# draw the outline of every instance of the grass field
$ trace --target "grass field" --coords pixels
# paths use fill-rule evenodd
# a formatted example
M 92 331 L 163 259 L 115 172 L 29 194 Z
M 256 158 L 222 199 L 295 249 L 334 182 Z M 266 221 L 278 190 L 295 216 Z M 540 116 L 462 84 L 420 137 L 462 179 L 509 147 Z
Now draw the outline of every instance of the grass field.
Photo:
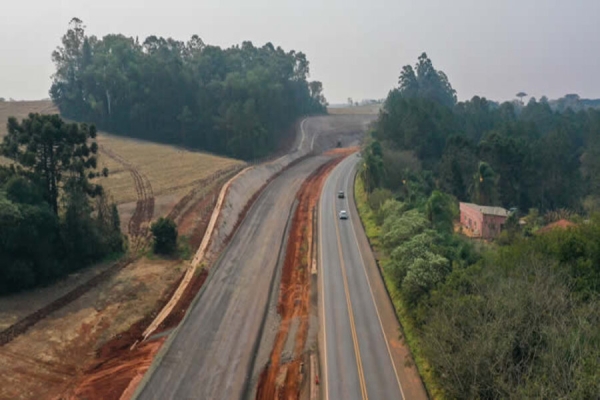
M 24 101 L 4 102 L 0 102 L 0 138 L 4 137 L 7 133 L 7 123 L 8 117 L 13 116 L 20 120 L 28 116 L 29 113 L 52 114 L 58 113 L 58 109 L 53 104 L 50 100 L 42 100 L 38 101 Z
M 7 135 L 7 121 L 10 116 L 13 116 L 20 120 L 28 116 L 29 113 L 42 113 L 51 114 L 58 113 L 58 109 L 53 104 L 50 100 L 41 100 L 39 101 L 26 101 L 0 102 L 0 140 Z M 0 165 L 7 165 L 10 161 L 0 155 Z
M 179 149 L 173 146 L 160 144 L 122 137 L 100 132 L 97 139 L 99 145 L 121 157 L 148 179 L 152 187 L 154 196 L 160 196 L 166 194 L 171 194 L 176 196 L 185 194 L 193 184 L 220 170 L 225 169 L 241 163 L 241 161 L 200 152 Z M 110 193 L 118 204 L 136 201 L 136 193 L 131 174 L 123 165 L 101 153 L 98 160 L 99 171 L 106 166 L 109 170 L 109 177 L 98 180 Z M 14 116 L 20 119 L 25 118 L 30 113 L 58 113 L 57 109 L 49 99 L 39 101 L 7 102 L 0 102 L 0 139 L 7 134 L 6 123 L 9 116 Z M 3 159 L 0 163 L 5 163 L 9 160 Z
M 115 136 L 104 133 L 100 133 L 97 140 L 99 145 L 117 154 L 133 166 L 150 181 L 154 196 L 159 196 L 167 194 L 183 195 L 198 181 L 205 178 L 218 171 L 243 163 L 237 160 L 204 153 L 185 150 L 172 146 Z M 100 170 L 105 167 L 109 169 L 109 178 L 99 178 L 98 182 L 108 189 L 118 204 L 136 201 L 136 193 L 130 173 L 123 165 L 101 153 L 98 164 Z

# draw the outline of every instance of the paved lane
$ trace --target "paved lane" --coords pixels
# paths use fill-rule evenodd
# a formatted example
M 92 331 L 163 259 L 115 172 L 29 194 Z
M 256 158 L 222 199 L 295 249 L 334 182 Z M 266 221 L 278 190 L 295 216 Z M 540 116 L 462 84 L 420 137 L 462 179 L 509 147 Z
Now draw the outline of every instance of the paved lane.
M 259 335 L 262 317 L 268 301 L 271 281 L 278 261 L 278 250 L 281 245 L 286 225 L 296 193 L 307 176 L 331 158 L 323 156 L 312 157 L 285 171 L 267 186 L 251 208 L 218 263 L 212 268 L 208 279 L 184 320 L 171 338 L 171 343 L 164 351 L 164 357 L 154 360 L 154 367 L 147 375 L 147 381 L 140 391 L 138 399 L 174 400 L 185 399 L 237 399 L 242 398 L 254 351 L 254 344 Z
M 355 156 L 350 156 L 333 171 L 325 183 L 320 203 L 320 221 L 321 295 L 322 303 L 321 313 L 324 343 L 323 347 L 324 371 L 326 398 L 331 400 L 340 399 L 403 399 L 402 391 L 388 346 L 361 253 L 352 219 L 340 220 L 338 214 L 341 209 L 349 211 L 354 208 L 348 204 L 348 195 L 353 189 L 354 169 L 359 159 Z M 336 198 L 338 190 L 344 190 L 347 196 L 343 199 Z

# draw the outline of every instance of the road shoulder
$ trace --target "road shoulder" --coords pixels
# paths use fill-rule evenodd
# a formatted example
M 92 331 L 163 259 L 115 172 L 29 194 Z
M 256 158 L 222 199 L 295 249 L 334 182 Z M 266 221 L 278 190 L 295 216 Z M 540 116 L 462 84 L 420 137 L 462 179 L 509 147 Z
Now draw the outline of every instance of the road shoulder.
M 381 318 L 381 322 L 398 376 L 406 399 L 427 399 L 428 397 L 410 351 L 403 338 L 402 330 L 383 280 L 380 270 L 365 232 L 356 204 L 354 196 L 354 178 L 352 184 L 352 190 L 348 190 L 347 194 L 351 210 L 349 211 L 355 230 L 356 236 L 373 294 L 374 301 Z

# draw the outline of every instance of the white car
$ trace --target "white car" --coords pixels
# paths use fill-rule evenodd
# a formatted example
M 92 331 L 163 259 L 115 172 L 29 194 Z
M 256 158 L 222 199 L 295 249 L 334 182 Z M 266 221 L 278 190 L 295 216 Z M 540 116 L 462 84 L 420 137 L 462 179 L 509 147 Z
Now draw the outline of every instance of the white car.
M 345 220 L 343 219 L 348 219 L 348 212 L 347 214 L 346 210 L 341 210 L 339 213 L 339 218 Z

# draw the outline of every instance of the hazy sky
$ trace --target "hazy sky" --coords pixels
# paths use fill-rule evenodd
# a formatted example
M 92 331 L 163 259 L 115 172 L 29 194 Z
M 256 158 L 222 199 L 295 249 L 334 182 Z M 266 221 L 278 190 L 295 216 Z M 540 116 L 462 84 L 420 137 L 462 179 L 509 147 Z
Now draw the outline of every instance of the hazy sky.
M 567 93 L 577 93 L 584 97 L 600 98 L 600 0 L 368 0 L 359 2 L 352 0 L 319 1 L 315 0 L 38 0 L 3 0 L 0 22 L 0 97 L 20 99 L 37 99 L 47 97 L 53 66 L 50 55 L 64 33 L 71 18 L 77 16 L 86 23 L 88 34 L 122 33 L 142 39 L 151 34 L 186 40 L 195 32 L 208 44 L 228 46 L 250 40 L 259 46 L 269 41 L 284 48 L 304 51 L 310 61 L 311 79 L 322 80 L 329 103 L 345 102 L 348 97 L 359 99 L 385 97 L 389 89 L 396 85 L 400 69 L 404 64 L 414 64 L 420 53 L 426 51 L 437 69 L 445 71 L 461 100 L 477 94 L 498 100 L 511 99 L 520 90 L 535 96 L 559 97 Z

